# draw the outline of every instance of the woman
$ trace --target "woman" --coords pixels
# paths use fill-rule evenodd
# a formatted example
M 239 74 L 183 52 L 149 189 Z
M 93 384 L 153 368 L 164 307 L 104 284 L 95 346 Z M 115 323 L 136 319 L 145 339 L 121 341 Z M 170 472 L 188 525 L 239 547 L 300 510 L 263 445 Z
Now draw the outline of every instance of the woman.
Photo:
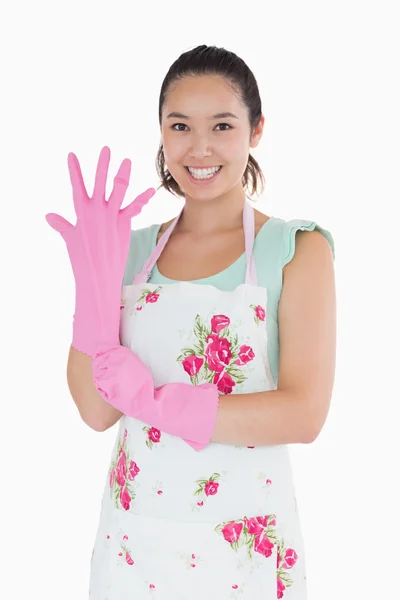
M 246 189 L 255 194 L 264 176 L 249 151 L 260 143 L 264 125 L 257 82 L 246 64 L 232 52 L 202 45 L 181 55 L 171 67 L 162 85 L 158 112 L 162 139 L 157 164 L 163 187 L 184 199 L 184 207 L 175 220 L 130 232 L 130 221 L 155 192 L 149 188 L 125 209 L 120 209 L 129 180 L 130 161 L 122 161 L 109 201 L 105 202 L 105 188 L 110 154 L 105 147 L 100 156 L 92 199 L 87 196 L 76 156 L 68 155 L 77 219 L 75 228 L 57 215 L 47 215 L 48 221 L 66 240 L 76 282 L 76 304 L 68 373 L 70 391 L 84 421 L 100 432 L 120 422 L 106 483 L 91 570 L 90 595 L 93 600 L 140 598 L 187 600 L 208 597 L 222 599 L 306 599 L 305 557 L 288 454 L 288 444 L 314 442 L 326 420 L 333 386 L 335 355 L 335 321 L 334 246 L 331 234 L 312 221 L 279 219 L 254 210 L 246 198 Z

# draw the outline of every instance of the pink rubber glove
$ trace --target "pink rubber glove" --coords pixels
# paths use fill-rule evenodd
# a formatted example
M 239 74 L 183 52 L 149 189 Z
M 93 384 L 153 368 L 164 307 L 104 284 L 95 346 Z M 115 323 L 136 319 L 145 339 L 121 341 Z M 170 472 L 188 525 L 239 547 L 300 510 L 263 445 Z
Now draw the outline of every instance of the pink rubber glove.
M 123 279 L 129 248 L 132 217 L 140 213 L 155 192 L 155 188 L 150 188 L 141 194 L 127 207 L 120 209 L 130 180 L 131 160 L 124 159 L 114 179 L 114 186 L 108 202 L 105 198 L 107 177 L 110 158 L 110 149 L 104 146 L 100 154 L 96 173 L 93 196 L 89 198 L 84 183 L 78 159 L 74 153 L 68 153 L 68 164 L 73 193 L 73 198 L 77 221 L 75 227 L 62 217 L 53 213 L 46 214 L 46 219 L 50 226 L 60 233 L 66 243 L 75 279 L 75 288 L 76 294 L 72 344 L 76 349 L 93 357 L 99 344 L 119 345 L 120 298 Z
M 101 347 L 92 361 L 95 387 L 106 401 L 126 415 L 140 420 L 164 432 L 181 438 L 197 451 L 203 449 L 210 441 L 214 428 L 218 411 L 219 397 L 217 386 L 210 384 L 193 385 L 182 383 L 171 383 L 155 388 L 151 373 L 138 356 L 127 347 Z

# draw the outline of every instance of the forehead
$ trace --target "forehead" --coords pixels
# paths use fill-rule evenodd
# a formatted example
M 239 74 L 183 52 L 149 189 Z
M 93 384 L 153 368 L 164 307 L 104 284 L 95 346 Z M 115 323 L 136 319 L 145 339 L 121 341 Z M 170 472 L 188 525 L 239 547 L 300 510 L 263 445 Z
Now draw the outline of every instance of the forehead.
M 210 117 L 211 114 L 230 111 L 240 117 L 245 114 L 245 110 L 238 97 L 227 80 L 217 75 L 203 76 L 187 76 L 173 84 L 167 94 L 163 108 L 163 115 L 167 114 L 171 112 L 179 112 L 184 113 L 192 118 L 197 117 Z

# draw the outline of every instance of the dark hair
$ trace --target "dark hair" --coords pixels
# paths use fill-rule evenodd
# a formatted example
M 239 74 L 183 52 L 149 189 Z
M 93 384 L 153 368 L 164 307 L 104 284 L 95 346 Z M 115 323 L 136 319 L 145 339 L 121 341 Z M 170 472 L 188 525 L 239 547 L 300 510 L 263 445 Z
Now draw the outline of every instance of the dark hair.
M 212 46 L 201 45 L 180 55 L 176 61 L 172 64 L 165 77 L 161 88 L 159 100 L 159 122 L 161 126 L 162 108 L 169 90 L 175 82 L 187 76 L 218 75 L 225 78 L 248 111 L 249 121 L 252 133 L 259 123 L 262 115 L 262 106 L 257 82 L 252 72 L 243 60 L 234 53 L 225 49 Z M 259 184 L 262 192 L 264 188 L 265 178 L 257 161 L 249 154 L 247 166 L 242 178 L 242 183 L 245 190 L 250 189 L 250 195 L 257 193 Z M 157 173 L 161 180 L 161 184 L 158 189 L 163 187 L 177 196 L 183 196 L 181 189 L 166 167 L 162 142 L 157 153 L 156 164 Z

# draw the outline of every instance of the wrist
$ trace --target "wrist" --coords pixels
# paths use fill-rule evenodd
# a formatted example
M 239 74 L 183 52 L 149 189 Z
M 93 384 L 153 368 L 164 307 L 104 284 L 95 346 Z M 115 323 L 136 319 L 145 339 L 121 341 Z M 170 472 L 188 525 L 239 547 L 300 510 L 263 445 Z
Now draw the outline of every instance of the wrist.
M 88 297 L 83 301 L 78 301 L 77 297 L 73 319 L 72 332 L 72 344 L 76 349 L 85 353 L 91 356 L 95 355 L 98 348 L 102 346 L 114 347 L 120 344 L 119 332 L 120 322 L 120 305 L 119 301 L 114 304 L 113 308 L 105 307 L 107 310 L 100 310 L 96 303 L 88 301 Z
M 101 345 L 92 359 L 93 376 L 96 388 L 106 401 L 128 416 L 140 419 L 142 412 L 151 407 L 154 389 L 151 373 L 137 355 L 128 348 L 117 343 L 116 347 Z

